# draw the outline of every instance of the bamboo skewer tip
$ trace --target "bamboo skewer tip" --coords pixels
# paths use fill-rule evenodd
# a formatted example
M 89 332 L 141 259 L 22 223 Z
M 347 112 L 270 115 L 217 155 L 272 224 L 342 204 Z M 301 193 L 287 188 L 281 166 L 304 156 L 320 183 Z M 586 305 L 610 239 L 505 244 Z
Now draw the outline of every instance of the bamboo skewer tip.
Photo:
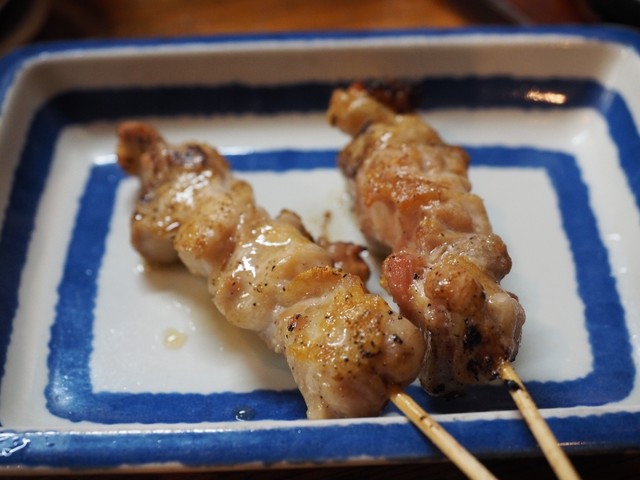
M 511 363 L 506 361 L 499 369 L 499 375 L 506 385 L 510 394 L 548 461 L 557 476 L 561 480 L 579 480 L 580 478 L 566 454 L 561 447 L 540 411 Z
M 389 397 L 391 402 L 439 449 L 455 465 L 472 480 L 484 480 L 497 479 L 482 464 L 406 393 L 397 386 L 389 386 Z

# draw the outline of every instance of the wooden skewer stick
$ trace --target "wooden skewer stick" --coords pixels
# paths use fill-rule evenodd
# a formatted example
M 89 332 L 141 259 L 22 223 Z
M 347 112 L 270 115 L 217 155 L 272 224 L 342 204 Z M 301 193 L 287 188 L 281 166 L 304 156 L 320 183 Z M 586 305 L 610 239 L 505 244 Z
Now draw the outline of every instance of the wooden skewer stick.
M 390 399 L 411 422 L 418 428 L 469 478 L 474 480 L 487 479 L 497 479 L 482 464 L 408 395 L 396 386 L 389 387 L 389 395 Z
M 512 365 L 507 362 L 502 365 L 499 372 L 500 376 L 505 383 L 513 399 L 541 448 L 551 467 L 559 479 L 564 480 L 572 480 L 580 478 L 566 454 L 561 448 L 555 436 L 544 419 L 541 414 Z

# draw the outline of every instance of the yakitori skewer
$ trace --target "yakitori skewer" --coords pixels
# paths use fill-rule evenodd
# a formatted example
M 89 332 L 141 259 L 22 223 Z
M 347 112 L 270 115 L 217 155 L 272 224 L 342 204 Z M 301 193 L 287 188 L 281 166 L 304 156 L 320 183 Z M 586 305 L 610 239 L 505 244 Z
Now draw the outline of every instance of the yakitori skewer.
M 256 204 L 251 185 L 233 175 L 228 163 L 214 148 L 202 143 L 168 144 L 154 128 L 143 123 L 126 122 L 119 125 L 118 161 L 124 170 L 139 177 L 141 189 L 131 220 L 132 244 L 147 261 L 158 263 L 180 261 L 193 273 L 207 279 L 213 303 L 232 325 L 256 332 L 272 351 L 284 355 L 307 406 L 307 417 L 314 419 L 377 415 L 387 402 L 387 387 L 392 384 L 404 387 L 415 380 L 425 350 L 422 334 L 411 322 L 392 310 L 382 297 L 368 293 L 360 276 L 334 266 L 339 252 L 316 244 L 305 230 L 299 217 L 289 210 L 274 218 Z M 345 256 L 358 250 L 343 249 Z
M 464 149 L 445 143 L 434 129 L 415 112 L 412 88 L 396 83 L 365 84 L 357 82 L 345 89 L 339 88 L 333 92 L 327 113 L 328 122 L 353 138 L 338 156 L 338 165 L 347 180 L 360 228 L 374 250 L 383 258 L 381 284 L 391 295 L 403 314 L 421 328 L 427 340 L 427 356 L 419 377 L 422 385 L 430 395 L 455 395 L 469 385 L 486 383 L 512 372 L 511 363 L 517 355 L 525 313 L 516 295 L 503 289 L 499 281 L 511 270 L 511 260 L 504 242 L 493 231 L 481 198 L 472 192 L 468 175 L 469 157 Z M 557 441 L 551 448 L 548 434 L 543 451 L 554 459 L 560 457 Z M 543 421 L 538 411 L 533 428 L 537 436 Z M 534 407 L 531 401 L 522 413 L 530 419 Z M 518 406 L 522 406 L 522 388 L 515 398 Z

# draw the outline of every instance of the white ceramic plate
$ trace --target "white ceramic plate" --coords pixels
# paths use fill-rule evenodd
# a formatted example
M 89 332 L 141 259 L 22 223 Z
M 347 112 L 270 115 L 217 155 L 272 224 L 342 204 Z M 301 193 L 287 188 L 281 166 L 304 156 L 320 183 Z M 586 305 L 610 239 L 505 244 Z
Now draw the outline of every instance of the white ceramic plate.
M 477 192 L 484 197 L 495 229 L 508 243 L 514 266 L 504 285 L 519 295 L 529 315 L 516 367 L 560 441 L 570 452 L 612 451 L 640 445 L 639 338 L 640 153 L 639 36 L 627 30 L 566 28 L 549 30 L 476 30 L 242 37 L 106 43 L 74 43 L 34 47 L 8 55 L 0 62 L 0 223 L 0 368 L 0 464 L 8 468 L 99 469 L 214 468 L 429 460 L 441 454 L 391 407 L 379 417 L 354 420 L 306 421 L 304 406 L 282 358 L 272 355 L 252 334 L 229 327 L 212 307 L 204 284 L 178 268 L 159 271 L 146 266 L 129 245 L 128 220 L 137 189 L 136 180 L 124 177 L 114 163 L 115 124 L 131 117 L 152 122 L 172 143 L 192 138 L 218 146 L 256 189 L 258 201 L 274 213 L 285 206 L 299 211 L 314 234 L 319 232 L 326 212 L 331 212 L 330 235 L 335 239 L 361 239 L 350 217 L 342 181 L 334 166 L 336 152 L 348 139 L 327 125 L 322 115 L 333 87 L 358 78 L 402 77 L 416 82 L 422 88 L 422 112 L 448 142 L 467 146 L 472 156 L 471 177 Z M 430 399 L 415 385 L 407 390 L 474 454 L 481 456 L 535 455 L 538 449 L 501 384 L 471 389 L 465 397 L 449 401 Z

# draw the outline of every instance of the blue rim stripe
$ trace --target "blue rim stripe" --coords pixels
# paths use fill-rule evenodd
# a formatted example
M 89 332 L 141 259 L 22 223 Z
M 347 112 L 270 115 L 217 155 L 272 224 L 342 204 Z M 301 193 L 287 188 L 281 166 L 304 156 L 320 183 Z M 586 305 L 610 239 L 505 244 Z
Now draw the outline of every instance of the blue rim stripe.
M 298 427 L 280 427 L 273 429 L 229 430 L 222 435 L 214 431 L 193 431 L 132 433 L 106 432 L 92 434 L 73 432 L 7 432 L 6 442 L 0 441 L 0 445 L 25 446 L 12 454 L 12 463 L 53 468 L 94 469 L 177 462 L 188 467 L 221 467 L 260 463 L 267 467 L 285 462 L 293 466 L 325 461 L 344 462 L 354 458 L 354 444 L 360 444 L 360 450 L 375 458 L 397 461 L 411 461 L 442 458 L 442 454 L 410 424 L 383 425 L 374 423 L 360 423 L 347 428 L 331 425 L 313 428 L 313 449 Z M 636 448 L 640 440 L 640 416 L 632 413 L 606 413 L 600 416 L 556 418 L 548 419 L 549 426 L 570 455 L 608 446 L 611 441 L 608 428 L 615 430 L 619 447 Z M 498 449 L 505 456 L 517 455 L 525 451 L 534 451 L 526 425 L 522 421 L 504 420 L 479 421 L 466 422 L 442 421 L 442 425 L 472 453 L 481 457 L 490 456 Z M 9 459 L 0 457 L 0 464 L 8 464 Z M 484 435 L 473 435 L 480 430 Z

